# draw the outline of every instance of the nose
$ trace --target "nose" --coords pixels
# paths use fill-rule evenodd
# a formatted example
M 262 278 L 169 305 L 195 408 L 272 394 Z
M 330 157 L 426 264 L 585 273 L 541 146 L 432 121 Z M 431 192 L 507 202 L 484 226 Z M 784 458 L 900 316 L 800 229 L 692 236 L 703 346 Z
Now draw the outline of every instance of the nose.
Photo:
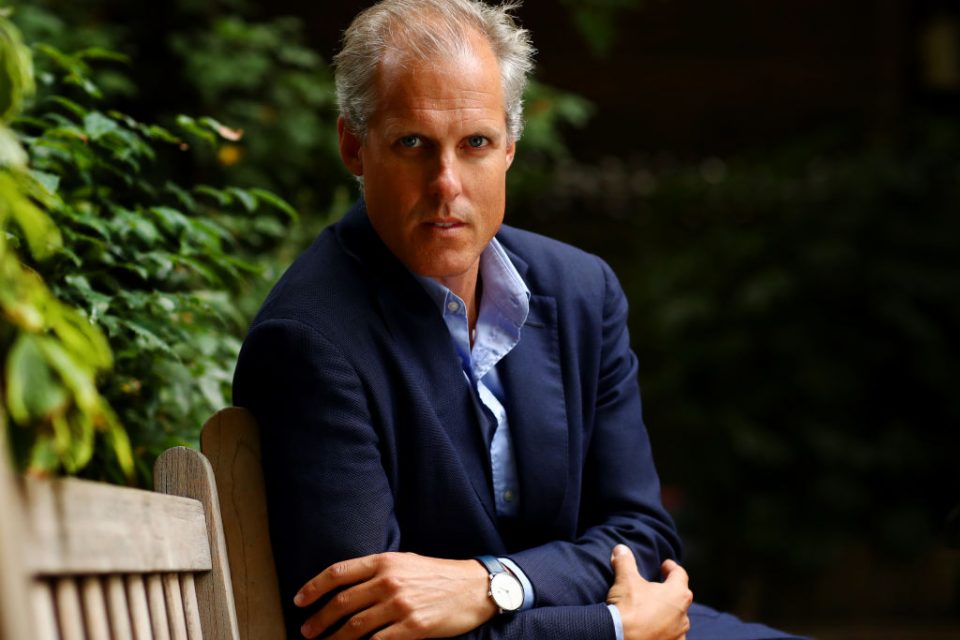
M 462 193 L 462 186 L 459 163 L 455 152 L 444 151 L 438 154 L 436 164 L 431 177 L 429 186 L 431 194 L 436 196 L 441 202 L 449 202 L 457 198 Z

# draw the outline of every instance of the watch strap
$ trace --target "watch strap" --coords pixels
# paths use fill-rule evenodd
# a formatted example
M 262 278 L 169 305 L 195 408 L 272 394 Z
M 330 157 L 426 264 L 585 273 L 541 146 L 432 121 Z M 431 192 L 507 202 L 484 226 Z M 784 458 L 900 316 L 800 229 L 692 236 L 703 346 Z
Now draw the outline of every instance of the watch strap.
M 491 576 L 501 573 L 506 572 L 506 568 L 504 566 L 496 557 L 489 555 L 481 555 L 474 558 L 482 564 L 483 564 Z

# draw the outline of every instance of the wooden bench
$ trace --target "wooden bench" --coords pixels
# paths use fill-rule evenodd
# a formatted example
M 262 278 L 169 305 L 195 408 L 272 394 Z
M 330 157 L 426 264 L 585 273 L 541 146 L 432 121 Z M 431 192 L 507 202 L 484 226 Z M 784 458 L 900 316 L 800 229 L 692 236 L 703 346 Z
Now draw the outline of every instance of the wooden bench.
M 267 528 L 256 424 L 243 409 L 227 409 L 216 414 L 205 426 L 202 440 L 213 465 L 200 452 L 180 447 L 166 451 L 155 464 L 155 493 L 76 479 L 16 478 L 10 469 L 0 423 L 0 637 L 4 640 L 201 640 L 270 640 L 283 638 L 282 617 Z

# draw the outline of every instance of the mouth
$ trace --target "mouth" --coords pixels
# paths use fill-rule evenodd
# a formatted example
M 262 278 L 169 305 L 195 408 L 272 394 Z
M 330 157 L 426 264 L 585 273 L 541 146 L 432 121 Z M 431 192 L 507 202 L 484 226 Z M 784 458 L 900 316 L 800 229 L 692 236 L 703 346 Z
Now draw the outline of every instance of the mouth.
M 444 219 L 440 220 L 434 220 L 425 222 L 426 225 L 438 229 L 450 229 L 465 226 L 466 223 L 460 220 L 454 219 Z

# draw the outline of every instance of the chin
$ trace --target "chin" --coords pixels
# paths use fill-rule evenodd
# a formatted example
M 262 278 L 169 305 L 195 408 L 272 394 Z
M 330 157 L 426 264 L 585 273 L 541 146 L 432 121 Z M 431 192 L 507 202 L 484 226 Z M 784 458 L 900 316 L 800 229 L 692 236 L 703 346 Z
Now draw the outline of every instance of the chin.
M 467 260 L 431 260 L 419 262 L 413 265 L 411 270 L 420 275 L 439 279 L 459 276 L 469 271 L 470 267 L 476 260 L 471 261 Z

